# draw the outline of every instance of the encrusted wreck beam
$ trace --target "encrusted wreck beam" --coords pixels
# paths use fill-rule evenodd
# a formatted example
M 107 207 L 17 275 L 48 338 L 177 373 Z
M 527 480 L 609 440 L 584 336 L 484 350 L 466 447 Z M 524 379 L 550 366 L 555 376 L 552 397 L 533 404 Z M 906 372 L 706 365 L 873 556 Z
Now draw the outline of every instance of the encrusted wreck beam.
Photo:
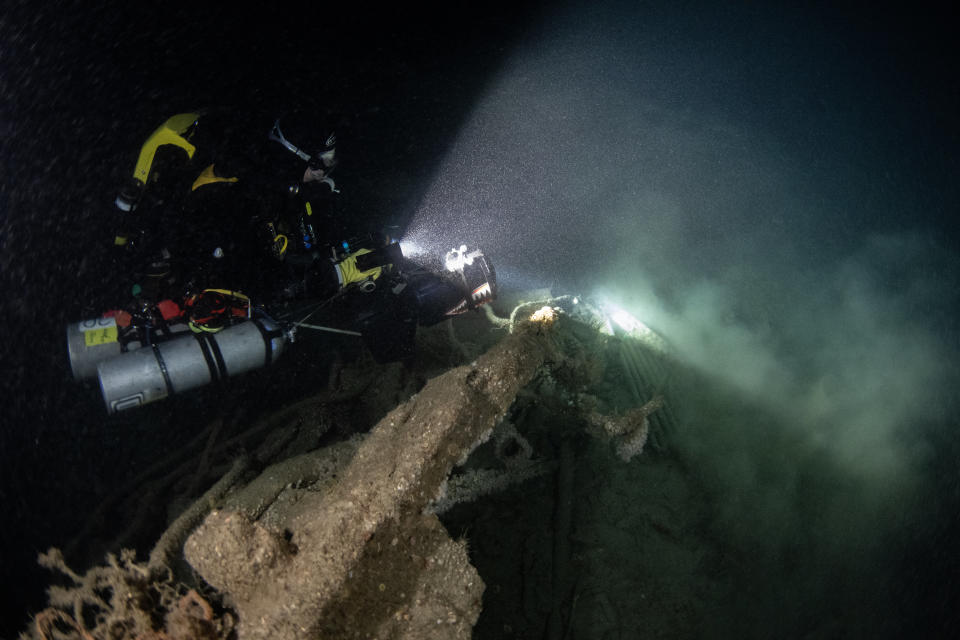
M 435 560 L 419 557 L 410 527 L 431 528 L 420 513 L 440 493 L 449 474 L 505 415 L 520 389 L 526 385 L 553 351 L 550 335 L 533 327 L 508 336 L 469 366 L 459 367 L 429 381 L 420 393 L 392 411 L 375 426 L 330 491 L 305 496 L 286 523 L 286 534 L 269 530 L 238 512 L 214 511 L 189 539 L 184 550 L 188 562 L 212 585 L 225 594 L 238 616 L 237 632 L 241 640 L 262 639 L 281 640 L 330 636 L 330 616 L 342 619 L 362 576 L 373 573 L 364 562 L 376 557 L 385 544 L 395 549 L 391 556 L 422 560 L 424 574 Z M 460 596 L 475 601 L 472 612 L 452 606 L 449 622 L 462 630 L 447 637 L 467 637 L 478 613 L 482 582 L 477 578 Z M 388 595 L 398 599 L 410 593 L 387 593 L 389 586 L 382 580 L 373 586 L 383 592 L 383 611 L 403 618 L 404 605 L 390 606 Z M 367 629 L 384 627 L 367 622 Z

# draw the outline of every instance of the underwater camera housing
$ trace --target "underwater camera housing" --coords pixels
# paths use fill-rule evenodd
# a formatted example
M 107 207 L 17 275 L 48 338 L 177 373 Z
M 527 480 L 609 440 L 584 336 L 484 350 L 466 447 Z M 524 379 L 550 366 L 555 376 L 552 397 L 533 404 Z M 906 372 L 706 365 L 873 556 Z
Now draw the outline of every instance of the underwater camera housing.
M 407 273 L 406 280 L 412 290 L 418 312 L 419 324 L 429 326 L 492 301 L 496 294 L 496 277 L 492 264 L 480 249 L 469 250 L 465 244 L 446 253 L 442 267 L 435 271 Z
M 439 255 L 427 259 L 430 264 L 420 264 L 415 261 L 403 261 L 403 272 L 396 281 L 396 286 L 383 292 L 383 304 L 375 305 L 376 311 L 365 310 L 354 325 L 360 327 L 365 342 L 378 363 L 407 358 L 413 354 L 413 339 L 417 325 L 431 326 L 492 301 L 496 293 L 496 279 L 493 266 L 480 249 L 468 250 L 465 244 L 447 253 L 443 263 L 439 262 Z
M 467 295 L 465 300 L 466 308 L 461 310 L 471 309 L 493 300 L 495 296 L 496 284 L 496 276 L 492 265 L 480 249 L 469 250 L 466 244 L 459 247 L 452 249 L 446 254 L 444 262 L 447 271 L 456 276 L 462 281 L 466 289 Z

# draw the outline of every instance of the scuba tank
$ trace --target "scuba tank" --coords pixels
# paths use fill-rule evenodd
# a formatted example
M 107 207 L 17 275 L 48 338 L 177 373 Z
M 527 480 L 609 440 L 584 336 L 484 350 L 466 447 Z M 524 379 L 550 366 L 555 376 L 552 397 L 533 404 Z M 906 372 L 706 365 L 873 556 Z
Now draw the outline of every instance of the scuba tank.
M 120 355 L 125 351 L 119 339 L 119 328 L 114 317 L 101 317 L 70 324 L 67 328 L 67 348 L 72 372 L 75 380 L 80 381 L 96 376 L 98 363 Z M 141 346 L 139 342 L 134 341 L 127 349 L 136 349 Z
M 101 317 L 89 319 L 68 325 L 66 332 L 68 353 L 72 372 L 75 380 L 80 381 L 95 377 L 99 363 L 154 342 L 165 340 L 187 331 L 188 325 L 177 323 L 167 305 L 175 305 L 170 301 L 163 301 L 151 308 L 144 308 L 133 321 L 129 313 L 115 310 Z M 118 315 L 126 315 L 126 320 L 118 323 Z
M 293 339 L 292 329 L 284 327 L 264 314 L 254 317 L 249 298 L 239 292 L 217 289 L 207 289 L 186 297 L 182 308 L 168 299 L 155 304 L 144 303 L 128 312 L 120 310 L 110 311 L 102 317 L 72 324 L 67 327 L 67 343 L 71 367 L 76 380 L 98 377 L 108 414 L 136 407 L 270 364 L 281 354 L 287 341 Z
M 97 365 L 97 373 L 105 405 L 109 414 L 147 404 L 195 388 L 271 364 L 283 352 L 288 336 L 277 324 L 267 318 L 255 318 L 226 328 L 216 333 L 193 333 L 137 349 L 102 361 Z

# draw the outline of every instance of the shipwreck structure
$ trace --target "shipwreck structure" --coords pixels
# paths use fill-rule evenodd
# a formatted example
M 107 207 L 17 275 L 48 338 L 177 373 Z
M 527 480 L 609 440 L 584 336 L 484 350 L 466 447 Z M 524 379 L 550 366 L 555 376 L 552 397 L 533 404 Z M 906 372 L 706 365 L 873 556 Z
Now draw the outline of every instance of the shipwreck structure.
M 407 397 L 367 428 L 333 437 L 336 410 L 357 397 L 335 386 L 229 436 L 221 420 L 199 436 L 189 461 L 168 461 L 153 477 L 181 474 L 181 489 L 196 496 L 202 479 L 183 471 L 197 466 L 220 469 L 220 479 L 189 505 L 184 503 L 145 561 L 129 550 L 109 555 L 106 563 L 80 575 L 55 548 L 41 557 L 41 563 L 65 575 L 67 583 L 49 588 L 50 603 L 20 638 L 60 638 L 222 638 L 287 640 L 313 638 L 433 638 L 508 637 L 525 629 L 552 638 L 570 637 L 570 630 L 626 626 L 610 592 L 598 592 L 583 567 L 602 544 L 636 526 L 625 508 L 616 516 L 621 524 L 602 530 L 583 520 L 586 502 L 579 497 L 588 449 L 608 468 L 633 466 L 644 449 L 662 450 L 677 422 L 673 366 L 664 343 L 654 334 L 614 334 L 600 311 L 566 296 L 519 304 L 508 319 L 475 315 L 472 334 L 485 335 L 486 344 L 462 344 L 448 325 L 424 336 L 423 352 L 434 359 L 425 384 L 396 384 Z M 473 557 L 484 536 L 470 531 L 475 515 L 462 510 L 469 504 L 513 491 L 514 507 L 545 517 L 541 529 L 512 545 L 494 544 L 512 567 L 527 577 L 519 581 L 478 572 Z M 665 538 L 681 556 L 689 551 L 684 522 L 693 515 L 659 509 L 670 497 L 652 500 L 635 517 L 646 529 L 631 535 Z M 487 602 L 510 588 L 517 610 L 497 609 L 485 627 L 476 627 Z M 674 631 L 697 615 L 695 604 L 686 603 Z M 538 491 L 549 499 L 525 504 L 516 497 Z M 495 517 L 510 517 L 512 507 L 489 507 Z M 389 372 L 379 371 L 376 384 L 383 387 Z M 342 367 L 338 379 L 349 380 L 350 367 Z M 461 361 L 443 371 L 438 361 Z M 242 441 L 245 454 L 231 456 Z

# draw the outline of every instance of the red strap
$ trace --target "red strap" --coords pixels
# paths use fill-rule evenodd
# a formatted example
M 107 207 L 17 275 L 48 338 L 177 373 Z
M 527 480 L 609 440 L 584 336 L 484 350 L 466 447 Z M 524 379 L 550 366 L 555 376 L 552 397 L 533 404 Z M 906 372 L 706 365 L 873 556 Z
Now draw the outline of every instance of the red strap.
M 102 317 L 107 318 L 115 318 L 118 327 L 123 328 L 130 326 L 131 322 L 131 315 L 127 311 L 114 309 L 104 312 Z
M 160 312 L 162 317 L 165 321 L 169 321 L 178 318 L 182 315 L 182 309 L 172 300 L 167 299 L 159 302 L 156 306 Z

